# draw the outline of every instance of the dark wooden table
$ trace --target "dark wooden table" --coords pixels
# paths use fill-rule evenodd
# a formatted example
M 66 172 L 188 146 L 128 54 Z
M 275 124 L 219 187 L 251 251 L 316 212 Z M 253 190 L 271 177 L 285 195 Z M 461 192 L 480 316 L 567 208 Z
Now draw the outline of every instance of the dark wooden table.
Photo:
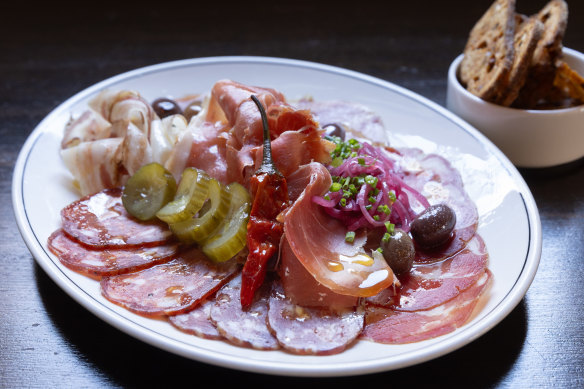
M 35 262 L 16 229 L 10 196 L 13 167 L 20 147 L 39 121 L 61 102 L 77 92 L 101 80 L 135 68 L 176 59 L 224 55 L 261 55 L 309 60 L 349 68 L 396 83 L 444 105 L 448 63 L 461 52 L 471 27 L 490 4 L 490 0 L 446 0 L 442 1 L 388 2 L 384 5 L 361 2 L 348 7 L 341 2 L 242 2 L 238 5 L 196 2 L 192 5 L 159 2 L 132 7 L 121 2 L 110 4 L 95 2 L 73 3 L 64 9 L 50 1 L 41 4 L 6 2 L 1 6 L 0 45 L 0 387 L 133 387 L 201 385 L 208 376 L 212 385 L 265 386 L 275 387 L 284 383 L 304 385 L 389 385 L 396 387 L 443 385 L 466 387 L 584 387 L 584 163 L 580 161 L 552 169 L 521 170 L 539 206 L 543 228 L 543 252 L 538 273 L 525 298 L 507 318 L 480 339 L 446 356 L 409 368 L 366 376 L 323 379 L 284 378 L 234 371 L 191 361 L 142 343 L 99 320 L 64 293 Z M 584 2 L 572 0 L 565 46 L 584 52 Z M 520 0 L 517 8 L 526 14 L 538 10 L 545 2 Z

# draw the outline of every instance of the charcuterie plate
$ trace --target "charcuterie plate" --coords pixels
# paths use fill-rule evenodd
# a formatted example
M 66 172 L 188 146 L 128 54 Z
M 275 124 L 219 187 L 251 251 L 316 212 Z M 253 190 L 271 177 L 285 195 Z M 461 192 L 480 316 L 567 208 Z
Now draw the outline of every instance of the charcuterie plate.
M 442 107 L 410 91 L 382 80 L 352 71 L 325 65 L 295 60 L 259 57 L 214 57 L 183 60 L 146 67 L 115 76 L 81 91 L 60 105 L 37 126 L 22 148 L 15 168 L 13 180 L 13 204 L 19 228 L 26 243 L 37 262 L 58 285 L 75 300 L 98 317 L 139 340 L 193 360 L 229 368 L 268 374 L 299 376 L 342 376 L 392 370 L 424 362 L 453 351 L 483 335 L 507 316 L 525 295 L 536 273 L 541 254 L 542 234 L 537 208 L 529 189 L 511 162 L 489 141 L 475 129 Z M 262 351 L 233 346 L 226 342 L 199 338 L 179 331 L 165 321 L 144 318 L 111 303 L 101 296 L 99 282 L 69 270 L 47 249 L 47 237 L 60 226 L 60 209 L 79 198 L 71 176 L 61 160 L 59 150 L 65 123 L 84 109 L 90 99 L 103 89 L 134 89 L 149 101 L 162 96 L 180 97 L 187 94 L 208 92 L 216 81 L 226 78 L 252 85 L 271 87 L 284 93 L 290 101 L 310 96 L 317 100 L 339 99 L 362 103 L 380 115 L 387 130 L 390 143 L 395 146 L 411 146 L 446 157 L 461 173 L 465 187 L 477 206 L 479 214 L 478 232 L 486 243 L 490 255 L 489 268 L 493 275 L 493 284 L 465 325 L 446 335 L 411 344 L 387 345 L 360 340 L 342 353 L 329 356 L 299 356 L 280 351 Z

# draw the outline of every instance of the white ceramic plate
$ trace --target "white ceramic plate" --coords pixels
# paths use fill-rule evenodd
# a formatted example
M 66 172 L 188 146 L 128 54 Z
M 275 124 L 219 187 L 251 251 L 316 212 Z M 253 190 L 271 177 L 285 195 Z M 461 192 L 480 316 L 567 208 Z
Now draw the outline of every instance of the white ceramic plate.
M 59 286 L 73 298 L 101 319 L 136 338 L 165 350 L 194 360 L 235 369 L 271 374 L 302 376 L 341 376 L 391 370 L 427 361 L 457 349 L 481 336 L 508 315 L 524 296 L 536 273 L 541 253 L 541 226 L 536 205 L 528 188 L 518 172 L 505 156 L 479 132 L 443 108 L 409 91 L 387 82 L 355 72 L 324 65 L 294 60 L 258 57 L 218 57 L 176 61 L 135 70 L 103 81 L 71 97 L 47 116 L 32 133 L 24 145 L 17 161 L 13 178 L 13 204 L 19 228 L 28 247 L 40 265 Z M 494 275 L 493 287 L 469 322 L 450 334 L 426 341 L 403 345 L 385 345 L 359 340 L 353 347 L 338 355 L 320 357 L 291 355 L 280 351 L 259 351 L 236 347 L 221 341 L 206 340 L 180 332 L 165 322 L 141 317 L 110 303 L 101 296 L 98 282 L 66 269 L 48 250 L 46 243 L 49 235 L 60 226 L 59 210 L 79 197 L 72 186 L 72 179 L 62 162 L 58 152 L 64 126 L 72 114 L 79 114 L 86 106 L 89 99 L 104 88 L 137 90 L 149 101 L 162 96 L 178 97 L 190 93 L 209 91 L 216 80 L 228 78 L 248 84 L 277 88 L 292 100 L 311 95 L 317 100 L 342 99 L 363 103 L 381 115 L 394 145 L 408 145 L 444 155 L 461 171 L 467 191 L 476 202 L 480 216 L 479 232 L 486 242 L 490 255 L 490 268 Z

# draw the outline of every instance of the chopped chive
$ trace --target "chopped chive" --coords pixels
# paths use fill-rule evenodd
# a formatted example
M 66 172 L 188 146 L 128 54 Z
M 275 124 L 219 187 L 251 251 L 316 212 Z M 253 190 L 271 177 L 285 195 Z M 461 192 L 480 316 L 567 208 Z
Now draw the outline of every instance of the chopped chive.
M 354 231 L 350 231 L 348 232 L 347 232 L 345 237 L 345 241 L 349 243 L 353 243 L 355 238 L 355 233 Z
M 343 196 L 344 198 L 348 198 L 352 197 L 352 192 L 348 190 L 343 190 Z
M 376 201 L 375 197 L 371 196 L 369 196 L 368 201 L 371 203 L 375 203 Z
M 369 210 L 367 211 L 371 210 L 372 206 L 373 205 L 369 204 L 365 206 L 366 210 Z
M 330 200 L 330 196 L 326 195 L 322 197 L 326 200 Z
M 394 232 L 395 226 L 394 224 L 388 221 L 384 222 L 387 232 L 388 233 L 392 234 Z
M 373 218 L 375 221 L 379 221 L 380 220 L 380 216 L 378 215 L 374 215 Z
M 395 202 L 396 201 L 396 197 L 395 190 L 394 192 L 393 190 L 388 193 L 388 196 L 391 202 Z
M 360 166 L 361 165 L 364 166 L 365 164 L 365 159 L 363 158 L 358 158 L 358 162 Z
M 338 192 L 341 188 L 341 184 L 337 182 L 334 182 L 331 186 L 329 190 L 329 191 L 334 192 Z
M 342 207 L 345 207 L 346 205 L 346 198 L 343 197 L 339 202 Z
M 384 243 L 388 243 L 390 238 L 391 238 L 391 235 L 389 233 L 385 233 L 382 238 L 382 242 Z
M 365 182 L 369 185 L 373 187 L 374 187 L 377 185 L 378 179 L 379 178 L 369 175 L 368 174 L 365 178 Z
M 383 249 L 380 247 L 376 249 L 377 252 L 382 253 L 383 253 Z

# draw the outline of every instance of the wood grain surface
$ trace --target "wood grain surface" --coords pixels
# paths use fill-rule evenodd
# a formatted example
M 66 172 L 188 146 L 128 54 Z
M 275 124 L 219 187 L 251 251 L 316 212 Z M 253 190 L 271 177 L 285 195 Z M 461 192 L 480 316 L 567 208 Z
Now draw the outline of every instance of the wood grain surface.
M 0 388 L 104 387 L 170 387 L 203 385 L 206 376 L 222 387 L 277 387 L 283 383 L 316 387 L 380 385 L 391 387 L 448 387 L 571 388 L 584 386 L 584 160 L 556 168 L 521 170 L 539 208 L 543 229 L 543 252 L 538 273 L 527 295 L 510 315 L 488 333 L 459 350 L 423 364 L 394 371 L 355 377 L 310 379 L 277 377 L 235 371 L 191 361 L 140 342 L 98 319 L 63 292 L 36 263 L 19 234 L 12 211 L 11 190 L 12 173 L 18 152 L 31 131 L 53 108 L 72 95 L 101 80 L 138 67 L 185 58 L 226 55 L 257 55 L 302 59 L 348 68 L 390 81 L 445 105 L 447 65 L 461 52 L 472 25 L 488 7 L 491 1 L 448 0 L 407 2 L 357 2 L 351 6 L 338 2 L 242 2 L 233 4 L 143 2 L 136 5 L 98 2 L 70 3 L 65 7 L 55 3 L 3 2 L 0 31 Z M 565 46 L 584 52 L 584 2 L 572 0 Z M 518 0 L 518 11 L 531 14 L 544 5 L 545 1 Z

